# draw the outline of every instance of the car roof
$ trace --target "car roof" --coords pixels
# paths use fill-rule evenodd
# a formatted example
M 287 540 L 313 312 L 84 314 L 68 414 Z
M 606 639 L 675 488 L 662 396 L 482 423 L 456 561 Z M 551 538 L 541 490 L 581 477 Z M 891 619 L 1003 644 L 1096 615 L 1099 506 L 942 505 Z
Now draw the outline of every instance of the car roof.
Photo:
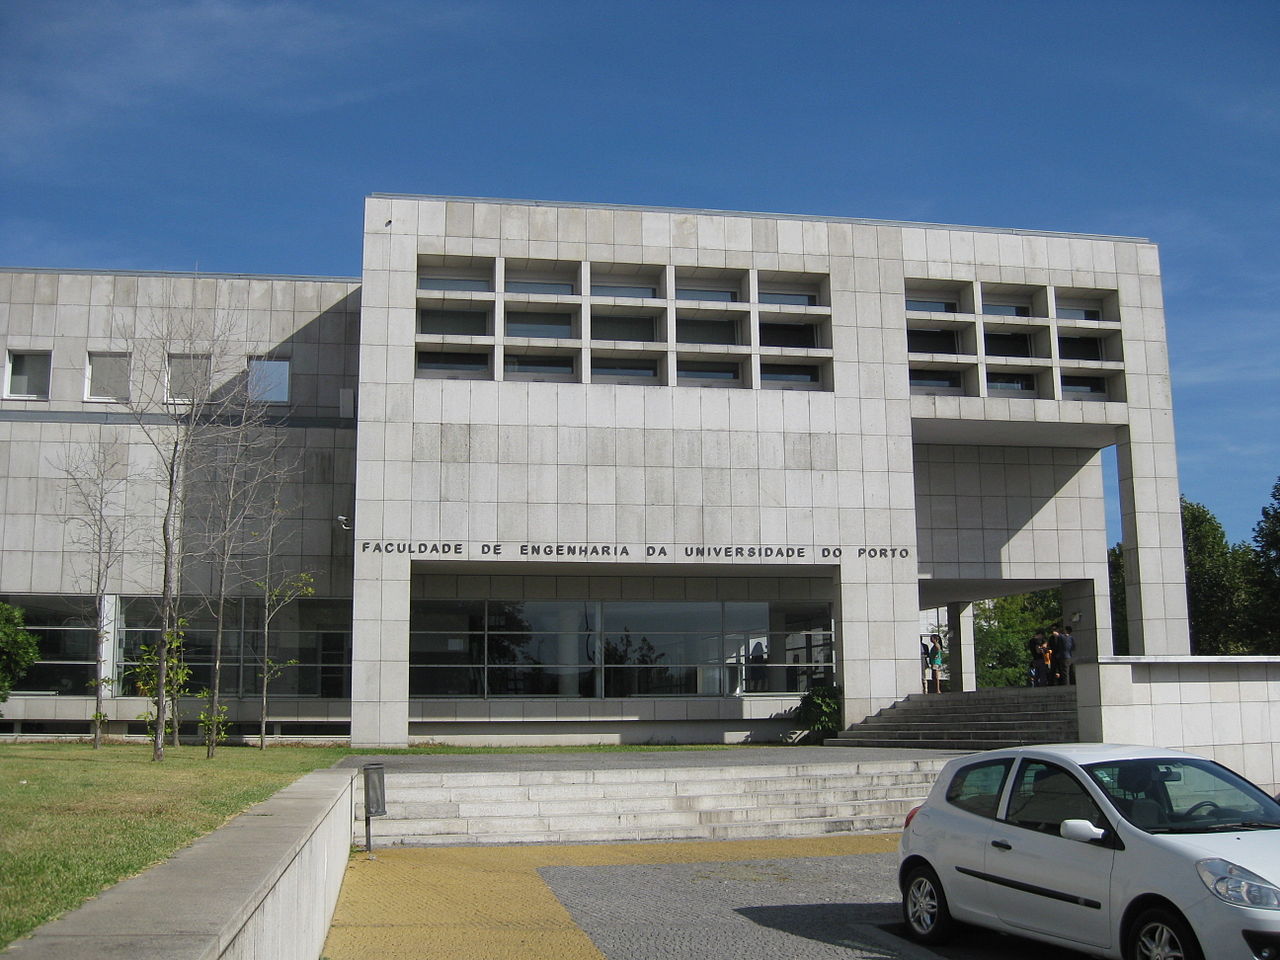
M 983 752 L 956 759 L 966 763 L 978 758 L 1015 757 L 1030 755 L 1046 759 L 1054 759 L 1080 765 L 1119 760 L 1142 759 L 1205 759 L 1183 751 L 1146 745 L 1099 743 L 1052 743 L 1050 744 L 1019 746 Z

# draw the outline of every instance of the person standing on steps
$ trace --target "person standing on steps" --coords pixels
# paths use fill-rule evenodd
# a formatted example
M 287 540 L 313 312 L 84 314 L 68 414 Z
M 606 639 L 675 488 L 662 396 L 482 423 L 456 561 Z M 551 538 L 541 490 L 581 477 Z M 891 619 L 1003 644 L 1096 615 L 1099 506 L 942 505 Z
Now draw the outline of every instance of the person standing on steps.
M 941 693 L 940 678 L 943 660 L 943 653 L 940 634 L 931 634 L 928 660 L 934 693 Z
M 1033 687 L 1040 687 L 1046 685 L 1048 670 L 1047 664 L 1048 652 L 1048 643 L 1043 629 L 1037 629 L 1028 644 L 1030 681 Z
M 1072 626 L 1066 624 L 1063 628 L 1061 639 L 1061 658 L 1058 667 L 1059 683 L 1065 685 L 1074 685 L 1075 681 L 1073 666 L 1075 643 Z

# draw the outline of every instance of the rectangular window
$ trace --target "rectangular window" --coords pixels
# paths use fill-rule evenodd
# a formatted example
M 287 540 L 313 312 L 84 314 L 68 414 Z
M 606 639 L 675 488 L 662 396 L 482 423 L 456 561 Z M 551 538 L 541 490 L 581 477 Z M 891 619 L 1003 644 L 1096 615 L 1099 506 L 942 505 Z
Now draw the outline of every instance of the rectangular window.
M 269 404 L 288 404 L 290 397 L 290 362 L 285 359 L 258 358 L 249 360 L 248 369 L 248 378 L 249 396 L 255 402 Z
M 89 353 L 88 361 L 87 399 L 126 402 L 129 398 L 129 376 L 130 358 L 128 354 L 118 353 Z
M 683 300 L 693 300 L 727 302 L 735 302 L 739 299 L 737 289 L 717 288 L 678 287 L 676 291 L 676 298 Z
M 767 346 L 813 348 L 818 347 L 816 326 L 808 323 L 773 323 L 761 322 L 759 326 L 760 345 Z
M 593 282 L 591 286 L 591 292 L 593 296 L 608 297 L 637 298 L 651 299 L 657 297 L 657 290 L 655 286 L 601 282 Z
M 944 300 L 920 299 L 908 297 L 906 301 L 906 310 L 914 312 L 955 313 L 960 311 L 958 301 Z
M 988 373 L 987 382 L 990 391 L 1010 391 L 1030 393 L 1036 391 L 1036 379 L 1034 374 L 1012 373 L 994 373 Z
M 507 353 L 504 360 L 504 370 L 507 379 L 548 380 L 566 381 L 575 379 L 575 365 L 573 356 L 551 355 L 515 355 Z
M 677 341 L 682 343 L 735 345 L 739 343 L 739 321 L 732 319 L 703 319 L 677 318 Z
M 779 364 L 761 363 L 761 381 L 778 385 L 799 386 L 820 386 L 822 381 L 821 367 L 813 364 Z
M 1093 399 L 1106 398 L 1108 392 L 1105 378 L 1098 377 L 1064 376 L 1061 379 L 1063 393 L 1073 399 Z
M 1076 320 L 1099 321 L 1102 319 L 1102 309 L 1065 306 L 1058 305 L 1056 312 L 1058 319 Z
M 983 312 L 987 315 L 1021 317 L 1029 317 L 1031 313 L 1030 307 L 1026 305 L 994 303 L 983 303 Z
M 988 333 L 984 336 L 987 355 L 1006 357 L 1032 357 L 1031 340 L 1026 334 L 1015 333 Z
M 506 334 L 510 337 L 565 339 L 572 338 L 574 334 L 573 315 L 566 313 L 509 312 L 506 315 Z
M 560 295 L 571 295 L 575 293 L 575 285 L 571 282 L 529 280 L 507 280 L 506 285 L 506 291 L 510 293 L 522 293 Z
M 817 305 L 817 294 L 789 292 L 779 292 L 760 290 L 759 295 L 759 302 L 763 304 L 777 304 L 810 306 Z
M 915 329 L 907 331 L 908 351 L 919 353 L 930 353 L 959 354 L 956 332 L 952 330 Z
M 678 361 L 677 366 L 678 381 L 686 385 L 731 386 L 740 382 L 740 367 L 738 363 L 731 362 Z
M 469 311 L 422 309 L 419 315 L 419 333 L 428 334 L 466 336 L 484 336 L 489 334 L 488 312 L 480 311 Z
M 655 383 L 658 379 L 658 361 L 650 359 L 614 358 L 593 358 L 591 365 L 592 380 L 603 382 L 622 382 Z
M 656 339 L 655 330 L 656 318 L 649 316 L 624 317 L 620 316 L 599 316 L 593 315 L 591 319 L 591 338 L 597 340 L 652 342 Z
M 8 396 L 18 398 L 49 400 L 49 394 L 51 363 L 51 354 L 47 352 L 10 352 L 9 360 Z
M 911 369 L 909 373 L 909 384 L 913 392 L 921 393 L 942 392 L 946 393 L 959 392 L 962 388 L 962 377 L 960 371 Z
M 418 351 L 416 368 L 421 373 L 446 375 L 451 374 L 462 374 L 479 377 L 487 375 L 489 370 L 489 353 L 483 352 Z
M 493 290 L 490 279 L 483 277 L 456 277 L 421 275 L 418 280 L 418 289 L 423 289 L 447 291 L 476 291 L 485 292 Z
M 190 402 L 207 398 L 211 388 L 211 368 L 209 355 L 170 355 L 168 358 L 167 399 L 171 401 Z
M 1103 342 L 1100 338 L 1090 337 L 1075 337 L 1061 336 L 1059 340 L 1059 351 L 1062 359 L 1073 360 L 1100 361 L 1104 359 Z

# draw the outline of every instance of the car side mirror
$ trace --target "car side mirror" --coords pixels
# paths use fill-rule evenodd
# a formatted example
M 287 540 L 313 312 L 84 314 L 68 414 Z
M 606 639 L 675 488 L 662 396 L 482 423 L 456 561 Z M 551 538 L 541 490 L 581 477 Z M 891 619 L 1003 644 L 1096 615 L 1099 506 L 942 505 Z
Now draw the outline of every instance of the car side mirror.
M 1106 830 L 1095 826 L 1087 820 L 1081 819 L 1068 819 L 1061 822 L 1059 831 L 1062 838 L 1080 842 L 1091 842 L 1103 840 L 1107 834 Z

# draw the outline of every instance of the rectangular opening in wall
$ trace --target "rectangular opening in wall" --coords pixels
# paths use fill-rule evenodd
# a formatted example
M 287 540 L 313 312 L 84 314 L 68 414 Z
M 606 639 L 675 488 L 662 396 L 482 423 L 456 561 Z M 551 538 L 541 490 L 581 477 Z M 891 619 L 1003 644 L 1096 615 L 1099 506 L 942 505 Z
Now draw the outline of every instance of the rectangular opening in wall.
M 419 333 L 430 335 L 467 336 L 491 336 L 489 311 L 484 310 L 457 310 L 424 308 L 419 311 Z
M 656 384 L 660 382 L 660 359 L 656 357 L 594 356 L 591 361 L 591 376 L 592 382 L 635 384 Z
M 249 358 L 247 372 L 249 397 L 255 402 L 266 404 L 288 404 L 290 399 L 290 362 L 287 358 Z
M 432 255 L 419 257 L 418 264 L 418 288 L 424 290 L 474 292 L 491 292 L 493 288 L 494 261 L 486 258 L 464 257 L 451 257 Z
M 928 395 L 959 396 L 964 394 L 962 371 L 956 370 L 910 368 L 909 373 L 909 382 L 910 392 L 914 395 Z
M 1120 322 L 1117 291 L 1091 288 L 1055 287 L 1055 312 L 1058 319 L 1071 321 L 1104 322 Z
M 823 364 L 777 363 L 762 362 L 760 366 L 761 387 L 768 389 L 824 390 Z
M 576 335 L 574 317 L 573 313 L 512 311 L 507 310 L 505 320 L 507 337 L 554 339 L 573 339 Z
M 591 318 L 591 340 L 611 341 L 652 342 L 658 339 L 657 332 L 659 317 L 655 315 L 636 315 L 606 314 L 593 310 Z
M 126 353 L 89 353 L 88 358 L 88 373 L 86 399 L 90 400 L 124 402 L 129 399 L 130 356 Z
M 826 302 L 826 292 L 829 278 L 825 275 L 779 271 L 763 270 L 758 273 L 758 290 L 757 301 L 762 304 L 793 306 L 817 306 Z
M 20 399 L 48 400 L 49 396 L 51 365 L 51 353 L 40 351 L 10 351 L 9 356 L 9 373 L 7 381 L 8 396 Z
M 1057 310 L 1057 315 L 1059 319 L 1075 320 L 1098 321 L 1102 320 L 1102 312 L 1100 308 L 1090 307 L 1077 307 L 1060 305 Z
M 1033 356 L 1031 337 L 1027 334 L 1021 333 L 986 332 L 984 337 L 986 353 L 991 356 L 1010 357 L 1029 357 Z
M 529 259 L 508 259 L 505 265 L 505 292 L 510 293 L 562 296 L 577 293 L 580 265 L 574 261 L 533 260 Z
M 990 316 L 1021 317 L 1048 317 L 1048 288 L 1028 285 L 996 283 L 983 283 L 981 290 L 981 313 Z
M 490 377 L 490 351 L 435 351 L 421 350 L 417 352 L 416 371 L 418 376 L 452 379 L 485 379 Z
M 718 302 L 732 302 L 745 301 L 747 297 L 747 275 L 745 271 L 729 270 L 700 267 L 686 267 L 676 269 L 676 299 Z
M 1100 361 L 1106 359 L 1103 339 L 1098 337 L 1084 336 L 1059 336 L 1059 354 L 1062 359 L 1067 360 Z
M 907 329 L 907 343 L 909 352 L 916 353 L 945 354 L 956 354 L 960 353 L 957 332 L 953 329 Z
M 739 386 L 742 382 L 740 361 L 697 361 L 681 359 L 677 361 L 677 378 L 679 384 L 691 386 Z
M 662 279 L 666 270 L 660 266 L 635 264 L 591 263 L 591 296 L 596 297 L 633 299 L 653 299 L 661 296 Z
M 207 399 L 211 390 L 211 361 L 209 355 L 179 355 L 175 354 L 168 357 L 167 370 L 166 395 L 168 400 L 184 403 Z
M 819 328 L 815 323 L 795 322 L 767 322 L 762 319 L 759 325 L 760 346 L 792 347 L 797 348 L 816 348 L 821 346 Z
M 572 382 L 576 380 L 576 356 L 572 354 L 515 354 L 507 352 L 504 358 L 504 378 L 510 380 Z
M 989 394 L 993 396 L 1006 396 L 1033 397 L 1038 396 L 1036 375 L 1031 373 L 1007 372 L 989 372 L 987 376 L 987 385 Z
M 709 344 L 736 345 L 742 342 L 740 320 L 735 318 L 677 317 L 676 324 L 676 338 L 678 342 L 690 344 Z
M 1063 400 L 1110 400 L 1107 378 L 1090 376 L 1076 376 L 1062 375 L 1061 380 Z
M 975 301 L 973 283 L 962 281 L 938 280 L 923 278 L 906 278 L 904 282 L 906 310 L 911 313 L 929 313 L 933 314 L 954 313 L 971 314 L 975 312 L 974 305 Z

